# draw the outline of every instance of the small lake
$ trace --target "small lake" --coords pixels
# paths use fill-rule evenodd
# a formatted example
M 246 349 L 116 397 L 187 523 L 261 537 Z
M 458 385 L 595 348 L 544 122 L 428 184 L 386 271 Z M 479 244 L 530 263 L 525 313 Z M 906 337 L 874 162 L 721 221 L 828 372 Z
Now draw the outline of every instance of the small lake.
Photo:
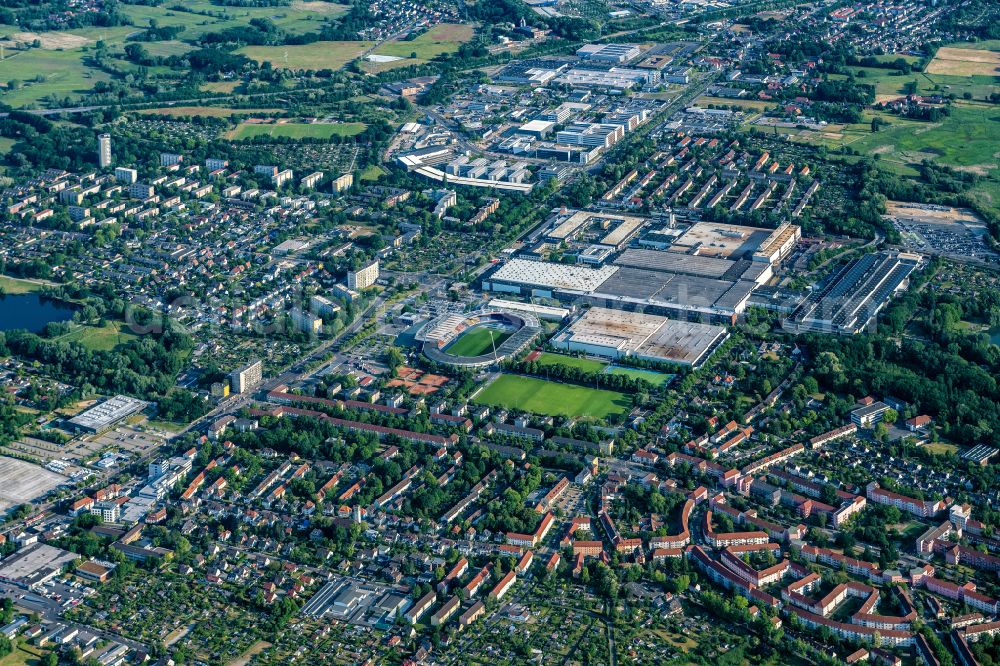
M 74 308 L 64 303 L 47 298 L 35 293 L 25 293 L 23 294 L 0 295 L 0 331 L 9 331 L 23 329 L 34 332 L 40 332 L 49 322 L 58 322 L 70 320 L 74 312 Z

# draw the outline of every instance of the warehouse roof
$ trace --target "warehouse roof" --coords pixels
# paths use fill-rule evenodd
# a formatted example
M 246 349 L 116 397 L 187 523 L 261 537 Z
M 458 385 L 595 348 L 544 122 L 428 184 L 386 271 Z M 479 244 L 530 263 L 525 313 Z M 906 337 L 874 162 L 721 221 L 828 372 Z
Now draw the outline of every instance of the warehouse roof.
M 500 268 L 492 277 L 493 280 L 518 284 L 525 284 L 545 288 L 584 292 L 591 292 L 613 275 L 618 269 L 612 266 L 606 266 L 595 268 L 518 259 L 513 259 Z

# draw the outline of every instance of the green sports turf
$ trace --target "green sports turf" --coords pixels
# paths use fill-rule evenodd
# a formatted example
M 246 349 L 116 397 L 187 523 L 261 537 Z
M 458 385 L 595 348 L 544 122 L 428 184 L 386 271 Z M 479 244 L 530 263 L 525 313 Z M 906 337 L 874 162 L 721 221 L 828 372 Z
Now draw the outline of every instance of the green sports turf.
M 473 357 L 492 352 L 495 345 L 499 346 L 510 337 L 510 333 L 482 327 L 475 327 L 465 332 L 444 350 L 451 355 L 466 357 Z
M 613 414 L 623 414 L 631 408 L 631 401 L 625 394 L 615 391 L 603 390 L 515 375 L 501 375 L 474 399 L 476 403 L 499 407 L 517 409 L 543 415 L 578 417 L 586 416 L 601 419 Z
M 603 370 L 607 367 L 607 363 L 591 359 L 552 353 L 544 352 L 539 357 L 536 362 L 540 367 L 560 365 L 579 369 L 588 372 L 599 372 Z
M 638 379 L 643 380 L 657 387 L 663 386 L 671 380 L 674 375 L 648 370 L 619 367 L 612 367 L 607 370 L 607 374 L 622 375 L 627 376 L 633 379 Z

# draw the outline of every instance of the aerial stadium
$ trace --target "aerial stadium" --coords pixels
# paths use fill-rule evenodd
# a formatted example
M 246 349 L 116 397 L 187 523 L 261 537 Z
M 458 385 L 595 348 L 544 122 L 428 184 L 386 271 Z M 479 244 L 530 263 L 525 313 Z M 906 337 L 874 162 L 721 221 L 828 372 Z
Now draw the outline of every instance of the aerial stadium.
M 433 361 L 459 367 L 486 367 L 518 354 L 526 348 L 542 330 L 536 317 L 526 312 L 513 313 L 497 309 L 485 309 L 473 313 L 463 314 L 445 314 L 430 321 L 417 332 L 416 339 L 422 346 L 423 354 Z

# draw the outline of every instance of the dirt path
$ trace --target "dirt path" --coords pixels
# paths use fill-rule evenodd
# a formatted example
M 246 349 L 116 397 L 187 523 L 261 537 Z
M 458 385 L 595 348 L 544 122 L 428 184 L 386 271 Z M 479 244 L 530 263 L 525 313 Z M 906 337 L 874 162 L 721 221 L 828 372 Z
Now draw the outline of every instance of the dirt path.
M 273 645 L 266 641 L 258 641 L 252 645 L 249 649 L 236 659 L 227 662 L 226 666 L 245 666 L 256 656 Z

